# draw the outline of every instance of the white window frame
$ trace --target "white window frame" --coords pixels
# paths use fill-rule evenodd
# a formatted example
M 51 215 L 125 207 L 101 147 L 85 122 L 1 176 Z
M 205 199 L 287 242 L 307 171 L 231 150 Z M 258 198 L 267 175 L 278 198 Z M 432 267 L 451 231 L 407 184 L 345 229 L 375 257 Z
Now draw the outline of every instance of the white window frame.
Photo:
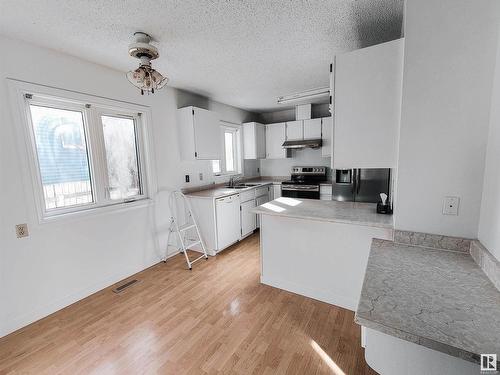
M 47 222 L 71 216 L 87 215 L 150 205 L 155 185 L 152 144 L 150 135 L 151 113 L 149 107 L 131 103 L 98 97 L 66 90 L 59 89 L 8 79 L 9 89 L 13 104 L 17 104 L 18 111 L 14 111 L 17 116 L 19 145 L 25 149 L 27 167 L 24 175 L 25 181 L 31 181 L 30 191 L 33 195 L 39 223 Z M 30 110 L 30 105 L 40 105 L 64 109 L 82 111 L 92 191 L 93 202 L 87 204 L 51 209 L 46 208 L 35 137 Z M 107 182 L 107 167 L 102 126 L 100 115 L 133 118 L 136 132 L 137 154 L 141 186 L 141 194 L 127 199 L 117 200 L 111 200 L 106 192 Z
M 228 176 L 241 175 L 243 166 L 242 143 L 242 128 L 241 124 L 237 124 L 225 121 L 220 121 L 220 129 L 221 145 L 222 149 L 220 162 L 221 172 L 219 173 L 214 173 L 215 176 Z M 234 161 L 236 170 L 227 172 L 226 167 L 225 140 L 225 131 L 229 131 L 233 133 L 233 151 L 235 156 Z

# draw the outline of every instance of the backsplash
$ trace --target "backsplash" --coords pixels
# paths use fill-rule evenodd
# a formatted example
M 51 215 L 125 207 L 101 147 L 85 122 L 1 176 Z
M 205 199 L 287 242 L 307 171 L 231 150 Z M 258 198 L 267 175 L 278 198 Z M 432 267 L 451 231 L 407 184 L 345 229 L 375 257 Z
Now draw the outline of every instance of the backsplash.
M 331 176 L 331 157 L 325 157 L 327 158 L 321 156 L 321 150 L 305 149 L 301 150 L 296 150 L 292 151 L 292 157 L 284 159 L 260 159 L 260 176 L 285 176 L 290 175 L 291 169 L 294 166 L 324 166 L 328 167 L 328 175 Z
M 469 252 L 471 240 L 463 238 L 432 234 L 399 230 L 395 230 L 394 237 L 394 242 L 405 244 L 425 247 L 448 250 L 464 252 Z
M 487 276 L 499 291 L 500 289 L 500 262 L 481 244 L 478 240 L 474 240 L 471 244 L 470 250 L 470 254 L 474 260 Z

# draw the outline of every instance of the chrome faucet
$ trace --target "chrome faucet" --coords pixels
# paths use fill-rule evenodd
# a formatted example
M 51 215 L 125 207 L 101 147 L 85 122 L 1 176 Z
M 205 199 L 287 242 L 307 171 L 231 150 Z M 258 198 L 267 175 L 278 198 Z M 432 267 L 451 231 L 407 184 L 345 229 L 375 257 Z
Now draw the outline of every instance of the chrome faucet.
M 232 187 L 231 188 L 235 186 L 235 181 L 239 181 L 237 180 L 241 179 L 241 176 L 236 176 L 232 175 L 234 176 L 230 176 L 228 184 L 228 187 Z

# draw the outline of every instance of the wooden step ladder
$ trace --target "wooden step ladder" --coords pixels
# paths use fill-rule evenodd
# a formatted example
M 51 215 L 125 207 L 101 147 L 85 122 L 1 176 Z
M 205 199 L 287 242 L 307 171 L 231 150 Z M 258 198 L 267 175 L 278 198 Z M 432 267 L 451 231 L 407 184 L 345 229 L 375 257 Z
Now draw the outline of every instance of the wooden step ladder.
M 176 231 L 181 247 L 180 251 L 184 254 L 189 270 L 192 270 L 192 265 L 196 262 L 204 258 L 206 260 L 209 258 L 204 244 L 195 218 L 189 201 L 183 193 L 179 191 L 172 191 L 169 197 L 169 206 L 171 214 L 170 221 L 170 226 L 167 238 L 167 255 L 171 232 L 172 233 Z M 202 249 L 202 255 L 193 260 L 190 260 L 186 250 L 191 249 L 199 244 Z M 195 229 L 195 231 L 191 231 L 196 233 L 196 239 L 192 240 L 187 239 L 186 235 L 191 229 Z M 184 208 L 183 216 L 184 220 L 180 225 L 178 207 L 180 205 Z M 166 258 L 165 256 L 164 262 L 166 262 Z

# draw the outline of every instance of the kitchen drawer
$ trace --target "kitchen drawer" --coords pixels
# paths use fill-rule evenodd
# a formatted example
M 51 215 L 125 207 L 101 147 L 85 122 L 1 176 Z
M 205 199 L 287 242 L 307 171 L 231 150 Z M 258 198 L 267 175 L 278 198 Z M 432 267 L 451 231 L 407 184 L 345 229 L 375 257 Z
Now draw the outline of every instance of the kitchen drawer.
M 242 202 L 242 203 L 250 200 L 254 200 L 256 196 L 255 193 L 255 189 L 251 189 L 249 190 L 240 192 L 240 202 Z
M 320 188 L 320 195 L 332 195 L 332 185 L 321 185 Z
M 269 193 L 269 185 L 265 186 L 259 187 L 255 189 L 255 197 L 259 197 L 264 195 L 268 195 Z

